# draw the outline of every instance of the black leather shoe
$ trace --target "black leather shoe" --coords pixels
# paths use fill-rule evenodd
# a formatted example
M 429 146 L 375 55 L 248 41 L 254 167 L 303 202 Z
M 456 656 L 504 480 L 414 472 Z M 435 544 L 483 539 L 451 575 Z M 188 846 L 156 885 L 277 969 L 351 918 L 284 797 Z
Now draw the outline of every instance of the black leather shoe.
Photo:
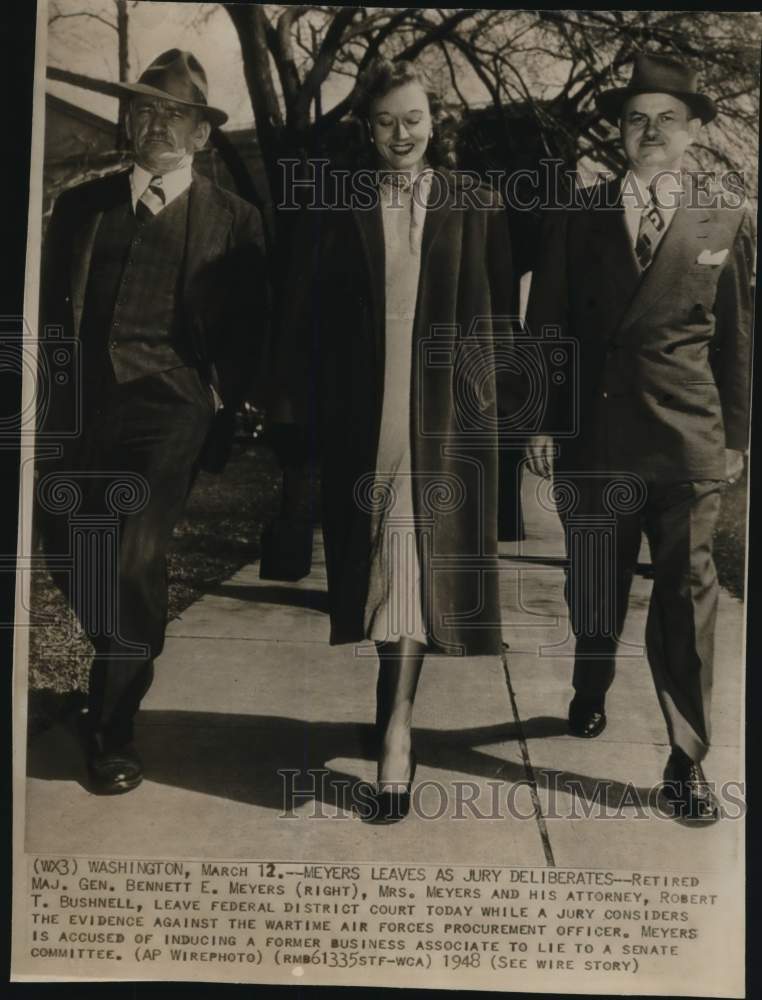
M 115 745 L 106 741 L 103 734 L 98 731 L 86 731 L 86 716 L 83 716 L 86 759 L 91 791 L 95 794 L 104 795 L 123 794 L 139 786 L 143 779 L 143 765 L 131 742 Z
M 575 696 L 570 703 L 568 720 L 570 733 L 576 737 L 590 739 L 597 737 L 605 730 L 607 722 L 603 701 L 599 700 L 593 701 L 585 700 Z
M 407 816 L 410 808 L 411 788 L 415 773 L 417 762 L 414 754 L 411 754 L 411 773 L 410 780 L 405 784 L 399 783 L 403 787 L 398 791 L 375 791 L 371 798 L 371 804 L 368 814 L 363 816 L 363 821 L 373 825 L 387 825 L 399 822 Z
M 664 773 L 663 796 L 674 806 L 674 814 L 676 818 L 693 821 L 714 822 L 720 818 L 720 808 L 717 800 L 700 764 L 691 760 L 680 748 L 673 748 Z

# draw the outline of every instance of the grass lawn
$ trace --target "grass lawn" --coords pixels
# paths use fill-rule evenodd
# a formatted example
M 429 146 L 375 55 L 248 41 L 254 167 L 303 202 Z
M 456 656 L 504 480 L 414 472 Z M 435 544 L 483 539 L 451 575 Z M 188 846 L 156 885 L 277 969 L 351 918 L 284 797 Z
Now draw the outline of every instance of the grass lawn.
M 279 511 L 281 473 L 268 448 L 251 446 L 236 451 L 223 476 L 201 474 L 194 488 L 185 515 L 176 528 L 169 554 L 169 617 L 174 618 L 210 588 L 232 575 L 237 569 L 259 557 L 259 537 L 264 524 Z M 78 630 L 77 623 L 46 571 L 39 571 L 32 580 L 30 618 L 33 625 L 30 638 L 29 711 L 32 731 L 71 709 L 86 688 L 91 649 L 89 641 Z M 746 506 L 746 477 L 725 492 L 715 540 L 715 558 L 721 584 L 737 597 L 743 598 L 745 565 L 744 560 Z

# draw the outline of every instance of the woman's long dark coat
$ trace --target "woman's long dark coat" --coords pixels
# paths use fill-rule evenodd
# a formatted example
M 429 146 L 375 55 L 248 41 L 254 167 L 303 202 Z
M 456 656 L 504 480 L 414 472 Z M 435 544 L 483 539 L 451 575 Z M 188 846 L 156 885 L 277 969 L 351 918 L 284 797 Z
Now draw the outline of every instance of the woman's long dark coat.
M 470 655 L 499 653 L 501 646 L 496 543 L 497 486 L 496 397 L 493 334 L 505 336 L 513 306 L 510 243 L 505 212 L 488 189 L 468 193 L 459 188 L 455 175 L 439 171 L 433 181 L 423 232 L 418 297 L 413 332 L 411 446 L 417 543 L 422 573 L 422 604 L 432 651 Z M 370 510 L 374 501 L 372 485 L 383 402 L 385 319 L 385 263 L 381 210 L 377 207 L 307 211 L 297 242 L 275 363 L 278 384 L 285 389 L 297 420 L 304 423 L 320 451 L 324 538 L 329 589 L 332 643 L 361 642 L 370 563 Z

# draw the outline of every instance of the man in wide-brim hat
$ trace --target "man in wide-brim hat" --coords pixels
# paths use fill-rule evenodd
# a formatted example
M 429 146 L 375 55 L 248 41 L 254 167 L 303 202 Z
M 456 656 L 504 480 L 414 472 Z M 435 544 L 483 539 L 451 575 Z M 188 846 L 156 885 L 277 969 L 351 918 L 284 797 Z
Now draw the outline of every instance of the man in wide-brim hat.
M 564 513 L 570 564 L 566 591 L 576 644 L 569 726 L 573 736 L 596 738 L 606 727 L 605 697 L 614 677 L 614 663 L 644 529 L 649 539 L 654 579 L 644 643 L 672 749 L 664 772 L 666 793 L 683 819 L 715 820 L 720 809 L 700 767 L 710 742 L 710 705 L 718 582 L 711 552 L 722 487 L 741 476 L 748 435 L 752 302 L 753 222 L 741 195 L 730 183 L 702 191 L 683 167 L 685 152 L 717 111 L 710 98 L 698 90 L 695 72 L 671 56 L 641 54 L 636 57 L 629 84 L 600 93 L 597 104 L 604 118 L 619 126 L 628 168 L 623 176 L 602 182 L 568 211 L 551 212 L 541 257 L 533 276 L 526 323 L 535 336 L 551 328 L 579 342 L 577 365 L 564 382 L 577 384 L 579 404 L 579 427 L 560 426 L 563 389 L 550 386 L 545 429 L 527 448 L 531 470 L 570 488 L 570 508 Z M 594 535 L 601 543 L 587 563 Z
M 64 588 L 96 650 L 91 669 L 86 747 L 92 789 L 103 794 L 129 791 L 142 781 L 142 764 L 134 746 L 133 722 L 164 641 L 167 613 L 166 550 L 200 461 L 220 470 L 230 443 L 235 412 L 255 373 L 267 319 L 262 225 L 258 209 L 194 172 L 193 157 L 207 142 L 211 128 L 223 124 L 228 116 L 208 103 L 206 73 L 191 52 L 173 49 L 157 57 L 135 83 L 119 85 L 130 98 L 127 121 L 134 162 L 130 168 L 68 190 L 56 201 L 48 232 L 42 293 L 43 320 L 80 342 L 80 369 L 71 369 L 67 385 L 56 387 L 44 429 L 48 440 L 60 440 L 63 456 L 54 471 L 40 465 L 41 491 L 62 479 L 76 482 L 82 498 L 76 515 L 117 516 L 120 525 L 112 577 L 107 546 L 87 566 L 76 561 Z M 46 517 L 47 550 L 59 554 L 67 542 L 65 517 Z M 73 404 L 82 411 L 82 433 L 67 447 L 64 415 Z
M 715 118 L 717 112 L 713 101 L 706 95 L 698 91 L 696 73 L 673 57 L 641 54 L 635 58 L 631 78 L 626 86 L 609 89 L 597 95 L 596 104 L 603 115 L 611 124 L 619 125 L 624 106 L 629 98 L 642 94 L 659 94 L 671 96 L 683 102 L 689 110 L 691 118 L 695 118 L 706 124 Z
M 222 110 L 209 105 L 207 97 L 208 86 L 206 74 L 200 63 L 192 53 L 176 49 L 172 49 L 157 57 L 141 75 L 136 83 L 118 83 L 116 86 L 127 94 L 158 98 L 170 101 L 185 108 L 196 108 L 213 128 L 223 125 L 228 119 L 228 115 Z

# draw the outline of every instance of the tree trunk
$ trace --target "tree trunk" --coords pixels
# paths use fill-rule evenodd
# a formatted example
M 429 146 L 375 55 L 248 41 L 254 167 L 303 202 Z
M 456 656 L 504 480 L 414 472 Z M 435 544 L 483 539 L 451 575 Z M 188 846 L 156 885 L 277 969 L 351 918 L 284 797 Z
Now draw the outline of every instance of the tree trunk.
M 120 82 L 129 82 L 129 48 L 127 0 L 116 0 L 117 19 L 118 55 L 118 78 Z M 120 98 L 117 135 L 117 148 L 122 149 L 127 148 L 126 120 L 128 101 L 124 98 Z
M 277 205 L 281 198 L 282 180 L 278 166 L 278 161 L 281 151 L 283 120 L 270 68 L 270 58 L 266 34 L 267 24 L 264 11 L 260 5 L 236 4 L 225 7 L 238 35 L 242 52 L 245 77 L 254 114 L 257 136 L 262 154 L 273 203 Z

